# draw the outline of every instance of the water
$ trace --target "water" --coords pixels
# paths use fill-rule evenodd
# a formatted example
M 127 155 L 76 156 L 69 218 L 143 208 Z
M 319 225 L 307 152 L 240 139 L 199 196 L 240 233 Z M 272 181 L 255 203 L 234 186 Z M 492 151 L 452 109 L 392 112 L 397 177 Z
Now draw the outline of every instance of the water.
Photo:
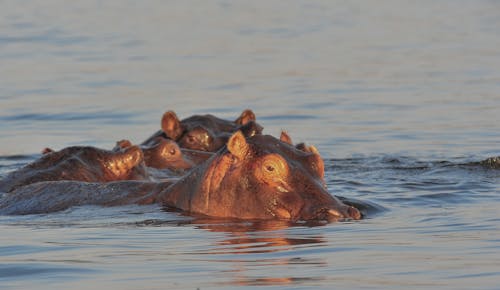
M 43 1 L 3 1 L 0 13 L 0 176 L 37 158 L 44 147 L 57 149 L 76 144 L 111 148 L 116 140 L 126 138 L 139 143 L 158 129 L 162 112 L 172 109 L 182 118 L 197 113 L 211 113 L 234 120 L 244 108 L 252 108 L 268 134 L 278 135 L 281 129 L 287 129 L 294 141 L 315 144 L 325 159 L 327 185 L 332 193 L 372 203 L 377 206 L 363 221 L 314 225 L 197 220 L 153 206 L 104 208 L 82 207 L 48 215 L 0 217 L 0 288 L 5 289 L 252 289 L 264 286 L 268 289 L 382 289 L 423 288 L 458 289 L 499 289 L 500 281 L 499 171 L 473 163 L 500 154 L 500 50 L 500 3 L 496 1 L 309 1 L 266 2 L 220 1 L 187 2 L 183 1 Z

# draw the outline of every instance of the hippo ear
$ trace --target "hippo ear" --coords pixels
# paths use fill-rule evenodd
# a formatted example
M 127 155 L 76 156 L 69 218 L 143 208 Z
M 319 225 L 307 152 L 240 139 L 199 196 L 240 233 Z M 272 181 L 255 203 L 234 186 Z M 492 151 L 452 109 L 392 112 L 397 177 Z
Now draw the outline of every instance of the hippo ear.
M 43 155 L 55 152 L 53 149 L 47 147 L 45 148 L 40 152 L 43 154 Z
M 315 146 L 311 145 L 312 146 L 307 147 L 307 152 L 311 152 L 314 160 L 313 164 L 315 169 L 320 177 L 323 179 L 324 177 L 324 162 L 322 158 L 321 157 L 319 152 Z
M 236 124 L 243 125 L 251 121 L 256 121 L 256 117 L 252 110 L 248 109 L 245 109 L 241 114 L 235 121 Z
M 238 131 L 232 135 L 229 139 L 227 143 L 227 147 L 230 153 L 235 156 L 240 160 L 242 160 L 248 155 L 250 148 L 248 143 L 247 142 L 245 137 L 241 131 Z
M 118 150 L 120 149 L 124 149 L 132 146 L 132 143 L 128 140 L 126 139 L 122 139 L 124 140 L 117 141 L 115 147 L 113 148 Z
M 178 140 L 182 134 L 183 130 L 182 125 L 174 111 L 167 111 L 163 116 L 161 122 L 161 126 L 163 131 L 167 136 L 168 137 L 173 140 Z
M 286 131 L 283 130 L 281 133 L 280 137 L 280 141 L 284 142 L 288 144 L 293 145 L 293 143 L 291 138 Z

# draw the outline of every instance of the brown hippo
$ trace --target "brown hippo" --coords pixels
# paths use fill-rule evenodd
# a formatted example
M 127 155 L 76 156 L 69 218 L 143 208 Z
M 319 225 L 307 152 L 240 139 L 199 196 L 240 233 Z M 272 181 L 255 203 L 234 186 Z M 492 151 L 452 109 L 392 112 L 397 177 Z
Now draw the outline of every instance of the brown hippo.
M 239 131 L 232 135 L 226 146 L 205 162 L 187 173 L 184 177 L 174 183 L 169 182 L 163 183 L 128 181 L 99 184 L 95 183 L 61 182 L 44 182 L 22 187 L 0 199 L 0 214 L 17 214 L 40 213 L 64 209 L 76 205 L 90 204 L 111 206 L 130 203 L 145 204 L 159 203 L 169 208 L 179 209 L 191 214 L 223 218 L 254 219 L 279 219 L 292 221 L 311 220 L 361 219 L 361 214 L 357 209 L 342 202 L 337 198 L 329 194 L 323 186 L 317 164 L 321 163 L 319 154 L 301 151 L 288 144 L 268 135 L 256 135 L 248 139 Z
M 65 148 L 59 151 L 54 151 L 48 148 L 43 151 L 44 156 L 20 169 L 10 173 L 4 179 L 0 181 L 0 192 L 9 192 L 18 187 L 42 181 L 67 180 L 75 180 L 91 182 L 106 182 L 120 180 L 142 180 L 148 177 L 143 160 L 143 154 L 141 150 L 138 146 L 132 146 L 120 152 L 115 152 L 88 146 L 75 146 Z
M 191 212 L 216 217 L 229 217 L 247 219 L 271 219 L 304 220 L 350 218 L 357 219 L 361 218 L 360 212 L 353 207 L 346 205 L 328 193 L 323 186 L 321 178 L 323 171 L 318 165 L 323 163 L 319 154 L 300 151 L 288 144 L 268 135 L 256 135 L 247 139 L 241 132 L 237 132 L 229 140 L 226 148 L 204 163 L 160 194 L 155 198 L 165 205 Z
M 230 121 L 221 119 L 209 114 L 205 115 L 194 115 L 180 121 L 174 111 L 169 111 L 164 114 L 161 121 L 161 130 L 152 135 L 152 136 L 142 143 L 143 145 L 148 144 L 153 141 L 158 137 L 168 138 L 177 142 L 181 148 L 191 149 L 196 150 L 214 152 L 224 146 L 231 134 L 239 130 L 243 132 L 245 136 L 249 137 L 262 132 L 262 127 L 255 122 L 255 114 L 249 109 L 243 111 L 241 115 L 234 121 Z
M 203 162 L 214 154 L 210 152 L 185 149 L 180 148 L 175 141 L 168 139 L 158 137 L 145 144 L 140 146 L 141 150 L 143 151 L 144 159 L 146 166 L 158 169 L 167 169 L 173 172 L 177 172 L 182 173 L 186 170 Z M 133 145 L 129 140 L 122 140 L 117 142 L 116 146 L 113 149 L 113 151 L 121 151 Z

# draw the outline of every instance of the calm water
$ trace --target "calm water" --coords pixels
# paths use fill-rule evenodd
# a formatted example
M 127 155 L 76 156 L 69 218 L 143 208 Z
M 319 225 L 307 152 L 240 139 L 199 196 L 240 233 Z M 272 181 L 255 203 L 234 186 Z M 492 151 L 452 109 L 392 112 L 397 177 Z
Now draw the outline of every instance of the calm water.
M 316 144 L 326 161 L 326 178 L 330 192 L 374 204 L 366 220 L 318 225 L 197 220 L 151 206 L 136 206 L 109 208 L 82 207 L 48 215 L 0 216 L 0 289 L 252 289 L 264 286 L 268 289 L 403 289 L 426 288 L 455 289 L 500 289 L 500 170 L 483 167 L 473 163 L 500 153 L 500 2 L 496 1 L 255 1 L 71 1 L 1 1 L 0 20 L 0 177 L 36 158 L 43 147 L 58 149 L 75 144 L 111 148 L 116 140 L 126 138 L 138 143 L 158 129 L 162 112 L 174 109 L 181 118 L 197 113 L 211 113 L 234 120 L 244 108 L 252 108 L 268 134 L 278 135 L 281 129 L 286 129 L 295 141 Z

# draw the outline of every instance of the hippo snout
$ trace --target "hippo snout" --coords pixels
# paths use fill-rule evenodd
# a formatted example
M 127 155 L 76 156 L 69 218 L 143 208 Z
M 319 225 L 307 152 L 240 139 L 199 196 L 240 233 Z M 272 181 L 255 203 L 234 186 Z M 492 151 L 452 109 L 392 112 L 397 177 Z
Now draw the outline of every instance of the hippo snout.
M 362 215 L 360 211 L 356 208 L 352 206 L 342 205 L 344 206 L 338 207 L 338 206 L 330 208 L 320 208 L 314 211 L 313 219 L 333 221 L 347 219 L 358 220 L 362 219 Z
M 359 210 L 352 206 L 344 206 L 340 209 L 342 210 L 329 209 L 328 214 L 335 219 L 349 219 L 358 220 L 362 218 L 362 214 Z

